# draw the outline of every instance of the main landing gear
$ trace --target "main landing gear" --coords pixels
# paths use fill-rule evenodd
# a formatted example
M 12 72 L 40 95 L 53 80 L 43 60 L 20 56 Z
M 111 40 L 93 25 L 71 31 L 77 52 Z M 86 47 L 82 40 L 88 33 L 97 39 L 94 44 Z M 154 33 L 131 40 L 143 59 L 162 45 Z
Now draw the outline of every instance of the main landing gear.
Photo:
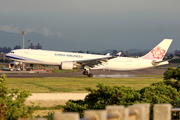
M 84 68 L 83 75 L 87 75 L 89 77 L 93 77 L 93 74 L 92 73 L 88 73 L 90 72 L 88 71 L 85 69 Z
M 90 74 L 89 67 L 87 66 L 84 67 L 83 75 L 87 75 L 89 77 L 93 77 L 93 74 L 91 72 Z

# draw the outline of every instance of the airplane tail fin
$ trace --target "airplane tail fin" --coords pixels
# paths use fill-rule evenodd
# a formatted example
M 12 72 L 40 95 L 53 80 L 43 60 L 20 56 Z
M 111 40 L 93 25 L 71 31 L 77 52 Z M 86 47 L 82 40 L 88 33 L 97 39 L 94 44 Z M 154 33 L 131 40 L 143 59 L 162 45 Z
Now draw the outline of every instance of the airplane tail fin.
M 121 55 L 122 53 L 123 52 L 119 52 L 114 56 L 118 56 L 117 57 Z
M 139 58 L 144 59 L 159 60 L 163 60 L 164 57 L 168 49 L 171 44 L 171 42 L 174 40 L 170 39 L 165 39 L 161 42 L 149 52 L 145 55 Z

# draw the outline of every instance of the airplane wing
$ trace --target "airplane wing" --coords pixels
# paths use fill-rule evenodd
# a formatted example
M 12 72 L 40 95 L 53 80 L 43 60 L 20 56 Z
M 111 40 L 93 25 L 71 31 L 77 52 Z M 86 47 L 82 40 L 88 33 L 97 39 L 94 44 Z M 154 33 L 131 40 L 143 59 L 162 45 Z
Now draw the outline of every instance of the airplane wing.
M 93 66 L 98 65 L 106 62 L 110 59 L 112 59 L 116 57 L 114 56 L 110 56 L 101 58 L 94 59 L 82 60 L 74 61 L 77 63 L 83 66 L 84 65 L 86 65 L 90 67 L 95 67 Z

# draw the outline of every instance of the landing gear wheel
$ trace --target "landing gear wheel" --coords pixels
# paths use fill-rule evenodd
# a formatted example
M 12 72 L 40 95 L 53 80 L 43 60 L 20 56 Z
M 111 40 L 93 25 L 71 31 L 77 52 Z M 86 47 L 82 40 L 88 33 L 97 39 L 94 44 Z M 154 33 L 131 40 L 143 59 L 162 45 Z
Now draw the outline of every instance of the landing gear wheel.
M 93 75 L 94 74 L 90 73 L 86 76 L 91 77 L 93 77 Z
M 88 75 L 88 71 L 84 70 L 86 71 L 83 71 L 83 75 Z

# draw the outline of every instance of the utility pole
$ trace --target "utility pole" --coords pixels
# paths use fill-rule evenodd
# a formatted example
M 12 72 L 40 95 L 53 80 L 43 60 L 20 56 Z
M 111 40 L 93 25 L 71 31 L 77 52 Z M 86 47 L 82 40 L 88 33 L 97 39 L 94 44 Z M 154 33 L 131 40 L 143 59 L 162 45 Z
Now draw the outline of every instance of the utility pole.
M 26 35 L 26 32 L 24 31 L 20 32 L 22 33 L 22 49 L 24 49 L 24 35 Z
M 26 35 L 26 32 L 24 31 L 21 32 L 22 36 L 22 49 L 24 49 L 24 35 Z M 24 70 L 24 63 L 22 63 L 22 70 Z

